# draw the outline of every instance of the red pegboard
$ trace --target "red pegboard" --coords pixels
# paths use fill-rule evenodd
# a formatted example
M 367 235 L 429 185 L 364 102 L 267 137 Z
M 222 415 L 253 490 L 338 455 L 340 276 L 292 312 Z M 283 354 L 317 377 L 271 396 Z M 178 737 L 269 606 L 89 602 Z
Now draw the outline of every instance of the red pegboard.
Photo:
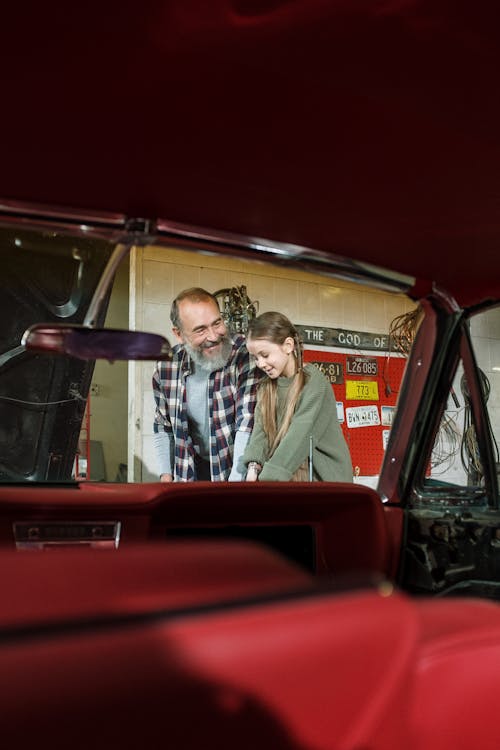
M 308 347 L 304 352 L 304 361 L 326 363 L 334 362 L 342 365 L 343 382 L 332 384 L 336 399 L 343 404 L 344 412 L 350 407 L 376 405 L 382 422 L 381 406 L 395 406 L 402 378 L 406 364 L 407 359 L 394 355 L 371 353 L 367 356 L 377 359 L 378 365 L 378 374 L 365 376 L 359 374 L 353 375 L 346 374 L 346 367 L 347 357 L 356 356 L 356 352 L 350 351 L 340 353 L 324 351 L 320 349 L 312 349 Z M 391 428 L 386 425 L 372 425 L 353 428 L 348 428 L 346 418 L 341 426 L 349 448 L 355 473 L 364 476 L 373 476 L 379 474 L 384 453 L 383 440 L 383 432 Z M 379 399 L 370 401 L 362 400 L 346 400 L 346 380 L 367 381 L 377 381 Z

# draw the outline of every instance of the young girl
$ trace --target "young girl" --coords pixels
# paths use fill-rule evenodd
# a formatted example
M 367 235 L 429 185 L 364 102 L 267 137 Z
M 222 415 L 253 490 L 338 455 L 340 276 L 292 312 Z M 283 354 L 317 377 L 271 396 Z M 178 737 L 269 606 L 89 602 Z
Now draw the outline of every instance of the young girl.
M 310 474 L 309 460 L 312 455 L 312 480 L 352 482 L 352 464 L 347 446 L 337 418 L 336 403 L 331 384 L 313 364 L 303 364 L 302 345 L 297 332 L 287 317 L 277 312 L 267 312 L 250 321 L 247 337 L 247 349 L 255 358 L 257 366 L 268 375 L 258 387 L 254 427 L 242 461 L 247 467 L 246 481 L 266 480 L 275 481 L 308 481 Z

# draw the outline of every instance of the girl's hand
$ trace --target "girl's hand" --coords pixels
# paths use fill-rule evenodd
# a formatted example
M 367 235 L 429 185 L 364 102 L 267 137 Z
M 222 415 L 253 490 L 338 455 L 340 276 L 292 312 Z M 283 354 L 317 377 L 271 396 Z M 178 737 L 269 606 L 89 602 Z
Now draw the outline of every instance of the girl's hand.
M 248 465 L 247 470 L 245 481 L 257 481 L 260 473 L 263 467 L 258 463 L 254 461 L 250 461 Z

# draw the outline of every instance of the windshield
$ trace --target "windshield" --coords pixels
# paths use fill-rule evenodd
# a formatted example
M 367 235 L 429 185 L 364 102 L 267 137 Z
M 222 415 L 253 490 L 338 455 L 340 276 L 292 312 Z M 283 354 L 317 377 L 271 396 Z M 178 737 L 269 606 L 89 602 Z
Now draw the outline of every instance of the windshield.
M 3 321 L 0 356 L 0 436 L 1 452 L 0 479 L 4 482 L 151 482 L 160 479 L 154 429 L 155 404 L 152 381 L 155 361 L 85 361 L 72 357 L 26 352 L 20 344 L 24 331 L 35 323 L 82 324 L 99 280 L 114 246 L 101 240 L 74 238 L 53 233 L 1 230 L 0 239 L 3 255 L 2 293 Z M 408 352 L 400 350 L 402 326 L 415 318 L 417 306 L 405 296 L 306 272 L 291 264 L 286 268 L 213 254 L 150 245 L 133 249 L 119 266 L 98 323 L 101 327 L 152 332 L 177 343 L 170 318 L 171 302 L 181 290 L 197 285 L 217 295 L 221 313 L 233 338 L 244 334 L 251 316 L 277 309 L 294 323 L 303 342 L 304 362 L 319 369 L 329 382 L 335 396 L 337 420 L 349 451 L 353 480 L 375 487 L 391 428 Z

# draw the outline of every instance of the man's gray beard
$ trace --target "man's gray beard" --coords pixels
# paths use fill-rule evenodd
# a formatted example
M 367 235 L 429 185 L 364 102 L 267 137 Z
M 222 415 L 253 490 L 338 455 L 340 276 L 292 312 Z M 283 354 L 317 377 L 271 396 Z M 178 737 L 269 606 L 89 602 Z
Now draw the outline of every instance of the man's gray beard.
M 232 339 L 226 335 L 222 341 L 222 348 L 219 354 L 209 358 L 207 357 L 201 352 L 190 345 L 188 341 L 184 342 L 184 347 L 194 363 L 196 367 L 210 373 L 223 368 L 229 359 L 232 349 Z

